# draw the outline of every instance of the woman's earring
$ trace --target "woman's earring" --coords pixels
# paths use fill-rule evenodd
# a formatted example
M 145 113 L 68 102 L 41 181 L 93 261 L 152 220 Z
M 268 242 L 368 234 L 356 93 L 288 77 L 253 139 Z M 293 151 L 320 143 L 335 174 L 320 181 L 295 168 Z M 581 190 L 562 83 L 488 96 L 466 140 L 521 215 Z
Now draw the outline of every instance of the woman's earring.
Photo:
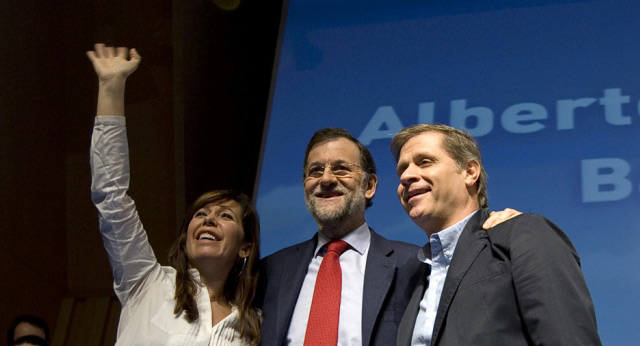
M 243 263 L 241 268 L 239 272 L 238 270 L 238 277 L 244 270 L 246 265 L 247 259 L 247 257 L 244 257 L 243 259 Z

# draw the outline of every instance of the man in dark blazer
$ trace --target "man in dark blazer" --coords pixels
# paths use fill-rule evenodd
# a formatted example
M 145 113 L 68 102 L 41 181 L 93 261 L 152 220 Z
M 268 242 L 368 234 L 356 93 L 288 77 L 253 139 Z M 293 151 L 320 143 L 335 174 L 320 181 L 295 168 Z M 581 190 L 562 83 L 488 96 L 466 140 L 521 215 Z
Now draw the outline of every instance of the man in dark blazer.
M 420 263 L 415 256 L 418 246 L 388 240 L 371 230 L 371 248 L 367 259 L 364 283 L 364 302 L 361 308 L 362 321 L 361 325 L 362 345 L 393 345 L 395 342 L 398 324 L 415 286 L 419 279 L 417 268 Z M 265 296 L 263 305 L 262 345 L 286 345 L 287 334 L 299 293 L 307 271 L 308 264 L 313 256 L 317 241 L 317 235 L 307 241 L 284 249 L 265 259 Z
M 391 345 L 395 343 L 397 327 L 419 277 L 418 268 L 421 263 L 416 259 L 417 246 L 401 242 L 388 240 L 374 232 L 365 222 L 365 209 L 370 205 L 377 186 L 375 164 L 367 148 L 345 130 L 328 128 L 316 132 L 308 144 L 303 167 L 305 198 L 308 208 L 318 224 L 319 230 L 310 240 L 281 250 L 263 259 L 257 301 L 262 310 L 262 346 L 302 345 L 318 266 L 324 254 L 321 244 L 338 238 L 346 241 L 352 246 L 345 254 L 351 257 L 351 263 L 343 263 L 344 254 L 340 258 L 343 275 L 342 304 L 350 304 L 347 309 L 341 307 L 338 338 L 338 345 Z M 344 281 L 349 280 L 354 289 L 346 288 Z M 346 273 L 363 273 L 363 277 Z
M 263 259 L 257 301 L 262 310 L 262 345 L 303 345 L 309 314 L 309 307 L 319 266 L 324 256 L 323 244 L 335 239 L 346 240 L 351 247 L 340 259 L 343 277 L 342 303 L 339 322 L 338 345 L 375 345 L 386 346 L 395 344 L 398 325 L 414 289 L 421 278 L 420 263 L 415 256 L 419 248 L 414 245 L 386 239 L 369 228 L 365 221 L 365 212 L 375 194 L 377 183 L 375 163 L 368 149 L 344 129 L 328 128 L 317 131 L 307 145 L 303 168 L 303 172 L 306 205 L 317 223 L 319 230 L 310 240 L 281 250 Z M 483 225 L 487 227 L 519 213 L 511 210 L 492 215 L 492 220 Z
M 397 161 L 397 173 L 400 179 L 398 195 L 405 210 L 415 223 L 427 233 L 429 241 L 420 251 L 422 278 L 415 290 L 399 327 L 397 341 L 398 346 L 421 345 L 510 345 L 601 345 L 597 332 L 595 312 L 581 269 L 577 253 L 567 236 L 555 225 L 543 217 L 536 215 L 523 215 L 501 224 L 486 232 L 479 227 L 487 217 L 486 174 L 483 169 L 480 152 L 474 140 L 468 133 L 443 125 L 422 124 L 403 129 L 392 139 L 392 149 Z

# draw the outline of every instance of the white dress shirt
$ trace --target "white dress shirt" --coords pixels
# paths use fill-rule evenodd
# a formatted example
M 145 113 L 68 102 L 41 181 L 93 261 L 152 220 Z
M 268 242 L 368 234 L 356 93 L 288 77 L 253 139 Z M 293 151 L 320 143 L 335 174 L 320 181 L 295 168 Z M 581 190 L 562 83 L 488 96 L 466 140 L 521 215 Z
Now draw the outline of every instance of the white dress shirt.
M 368 225 L 365 223 L 341 239 L 349 244 L 350 248 L 343 253 L 339 258 L 342 274 L 342 283 L 338 338 L 338 345 L 343 346 L 362 345 L 362 311 L 364 278 L 367 258 L 370 245 L 371 235 Z M 315 254 L 308 268 L 293 314 L 287 337 L 287 344 L 292 345 L 303 345 L 318 271 L 326 251 L 324 245 L 330 241 L 327 237 L 318 232 L 318 243 L 315 250 Z
M 136 211 L 134 202 L 126 193 L 129 186 L 129 162 L 125 123 L 125 118 L 120 116 L 97 116 L 95 120 L 91 147 L 92 187 L 92 199 L 99 213 L 100 230 L 105 248 L 107 251 L 114 275 L 114 290 L 121 303 L 122 307 L 118 328 L 116 345 L 140 345 L 241 346 L 245 345 L 236 329 L 239 318 L 237 307 L 233 307 L 230 315 L 212 327 L 210 299 L 197 270 L 191 268 L 190 272 L 200 285 L 196 298 L 200 318 L 195 323 L 188 323 L 183 313 L 177 317 L 173 314 L 176 270 L 171 267 L 164 267 L 159 264 L 148 241 L 146 233 Z
M 431 267 L 431 272 L 427 279 L 429 284 L 420 303 L 420 307 L 413 332 L 411 346 L 428 346 L 430 345 L 437 312 L 443 287 L 459 236 L 470 219 L 475 213 L 475 211 L 465 218 L 452 226 L 430 236 L 429 241 L 418 253 L 418 259 Z

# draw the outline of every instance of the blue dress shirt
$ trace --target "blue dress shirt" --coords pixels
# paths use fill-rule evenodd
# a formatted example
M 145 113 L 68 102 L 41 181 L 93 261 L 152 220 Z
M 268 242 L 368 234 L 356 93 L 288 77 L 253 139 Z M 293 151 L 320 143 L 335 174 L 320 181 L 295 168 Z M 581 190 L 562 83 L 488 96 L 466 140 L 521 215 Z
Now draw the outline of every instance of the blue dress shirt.
M 459 236 L 470 219 L 475 213 L 475 211 L 465 218 L 452 226 L 430 236 L 429 241 L 418 253 L 418 259 L 424 263 L 428 264 L 431 268 L 430 274 L 427 278 L 429 284 L 420 303 L 420 308 L 417 316 L 412 338 L 411 346 L 429 346 L 431 343 L 431 339 L 436 316 L 443 287 Z

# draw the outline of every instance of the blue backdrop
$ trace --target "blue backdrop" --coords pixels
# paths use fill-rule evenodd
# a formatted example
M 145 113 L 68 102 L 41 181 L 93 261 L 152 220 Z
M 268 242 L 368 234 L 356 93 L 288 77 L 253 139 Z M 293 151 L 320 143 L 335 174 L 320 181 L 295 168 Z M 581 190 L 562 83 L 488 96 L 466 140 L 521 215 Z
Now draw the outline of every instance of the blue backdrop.
M 302 184 L 302 164 L 306 143 L 317 128 L 345 127 L 370 148 L 378 165 L 380 184 L 372 207 L 367 211 L 367 223 L 384 236 L 423 245 L 427 236 L 411 222 L 397 202 L 395 164 L 389 150 L 390 137 L 402 127 L 417 123 L 444 123 L 469 130 L 479 140 L 489 176 L 489 201 L 493 210 L 511 207 L 527 212 L 540 213 L 557 223 L 570 236 L 582 259 L 583 270 L 595 303 L 601 337 L 605 345 L 639 345 L 640 279 L 640 145 L 640 2 L 634 0 L 606 1 L 493 1 L 489 5 L 475 1 L 389 1 L 373 0 L 331 1 L 290 0 L 281 38 L 258 195 L 258 207 L 262 223 L 263 255 L 312 237 L 317 227 L 305 208 Z

